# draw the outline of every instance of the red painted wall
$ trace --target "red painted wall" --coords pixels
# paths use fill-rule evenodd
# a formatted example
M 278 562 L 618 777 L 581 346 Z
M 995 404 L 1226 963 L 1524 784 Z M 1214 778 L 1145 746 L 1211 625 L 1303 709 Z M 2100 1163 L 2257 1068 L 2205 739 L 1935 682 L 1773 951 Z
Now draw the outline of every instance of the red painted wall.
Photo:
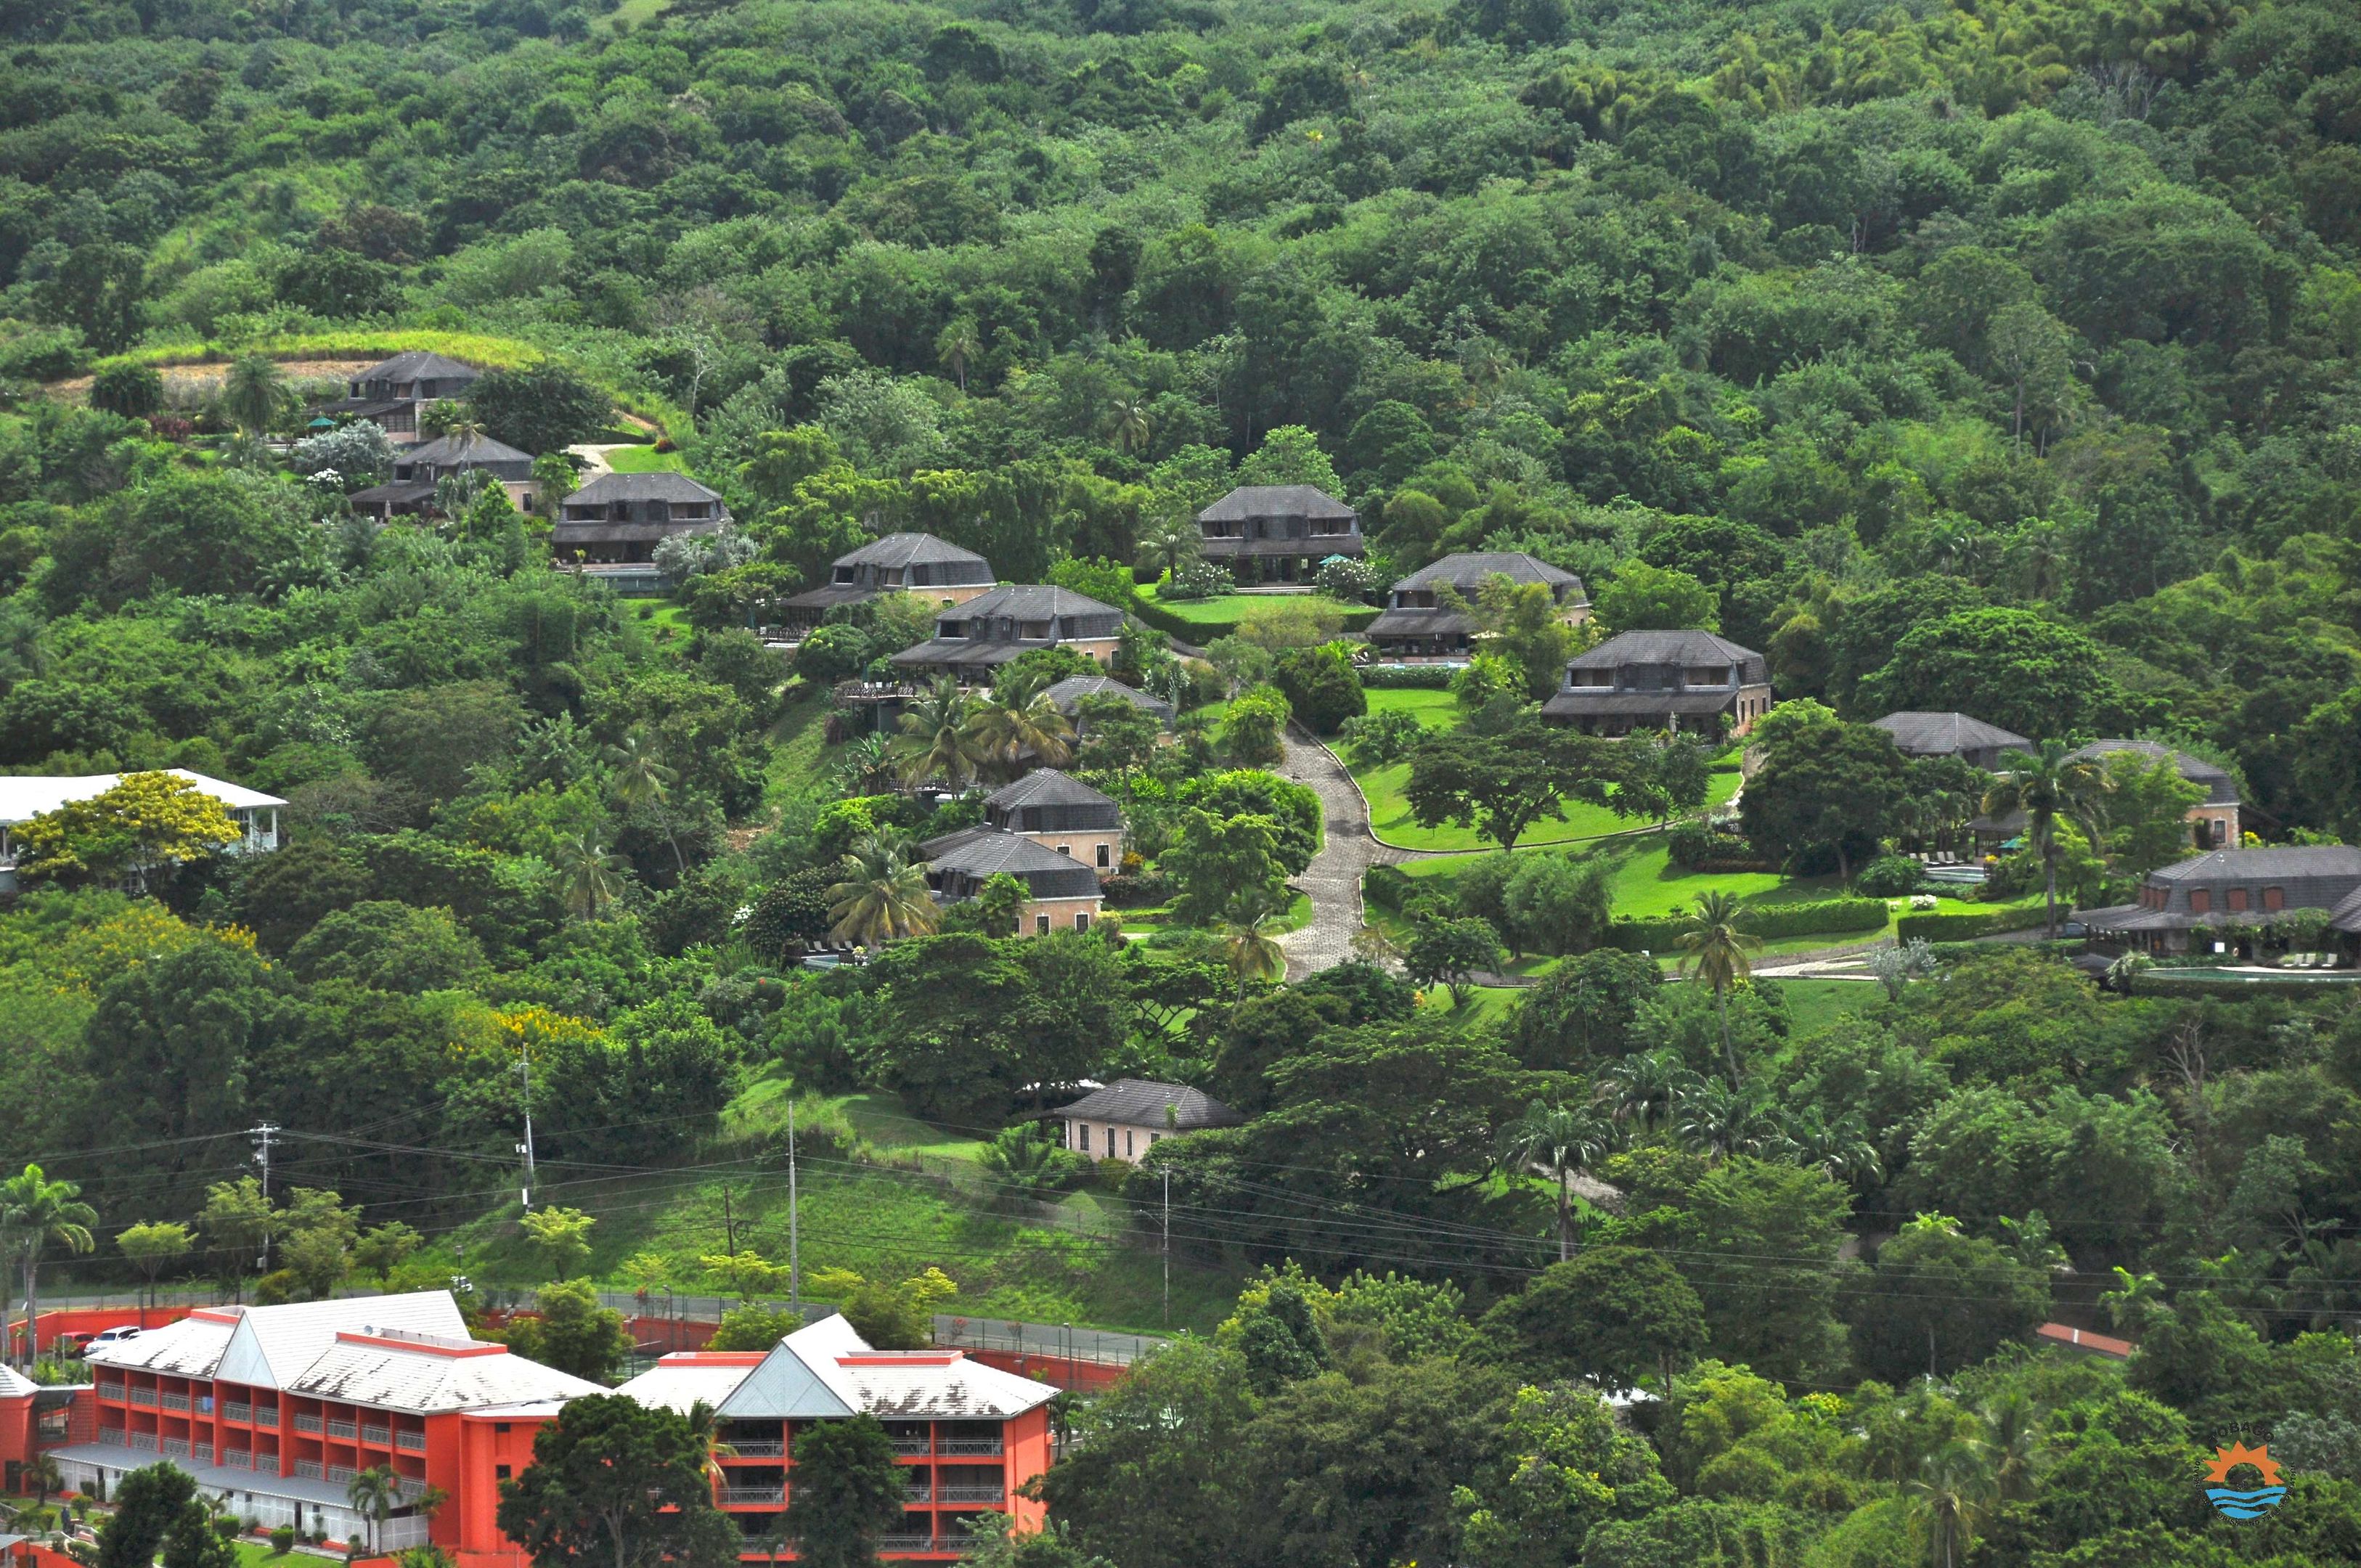
M 38 1347 L 44 1352 L 51 1348 L 60 1333 L 94 1332 L 120 1325 L 135 1325 L 144 1329 L 160 1327 L 186 1317 L 192 1309 L 186 1306 L 162 1306 L 144 1308 L 67 1309 L 41 1311 L 38 1322 Z M 26 1332 L 22 1318 L 12 1318 L 8 1328 L 14 1345 L 20 1354 Z

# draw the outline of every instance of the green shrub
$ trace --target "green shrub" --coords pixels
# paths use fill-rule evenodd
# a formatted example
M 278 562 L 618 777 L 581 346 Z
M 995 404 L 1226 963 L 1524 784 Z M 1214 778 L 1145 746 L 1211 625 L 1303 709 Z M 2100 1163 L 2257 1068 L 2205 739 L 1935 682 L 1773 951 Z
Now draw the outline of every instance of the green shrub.
M 1373 664 L 1362 667 L 1358 672 L 1363 687 L 1367 690 L 1449 690 L 1455 671 L 1453 666 L 1439 664 L 1402 665 Z
M 285 1555 L 291 1552 L 297 1540 L 297 1531 L 291 1525 L 282 1525 L 271 1530 L 269 1539 L 274 1555 Z
M 1908 856 L 1890 854 L 1880 857 L 1862 869 L 1856 879 L 1856 889 L 1861 895 L 1878 898 L 1905 897 L 1916 890 L 1924 876 L 1923 869 L 1918 861 Z
M 1941 911 L 1905 915 L 1897 923 L 1897 940 L 1905 941 L 1922 938 L 1930 941 L 1963 941 L 1978 937 L 2034 928 L 2045 925 L 2045 909 L 2038 905 L 2025 907 L 1961 911 Z
M 1364 873 L 1363 890 L 1366 902 L 1378 908 L 1398 912 L 1417 891 L 1415 881 L 1400 868 L 1389 865 L 1374 865 Z

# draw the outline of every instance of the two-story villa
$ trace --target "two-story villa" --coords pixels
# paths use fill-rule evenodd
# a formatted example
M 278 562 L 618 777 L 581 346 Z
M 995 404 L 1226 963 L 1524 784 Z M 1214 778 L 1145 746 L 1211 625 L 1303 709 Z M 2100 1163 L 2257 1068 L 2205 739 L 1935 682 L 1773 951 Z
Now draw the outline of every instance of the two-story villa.
M 907 592 L 945 609 L 967 602 L 993 588 L 996 583 L 988 562 L 981 555 L 924 532 L 898 532 L 886 535 L 833 561 L 829 582 L 785 599 L 780 606 L 782 625 L 802 630 L 818 625 L 831 609 L 862 603 L 888 593 Z
M 2241 843 L 2241 801 L 2235 778 L 2224 767 L 2153 741 L 2116 738 L 2095 740 L 2069 753 L 2070 761 L 2094 762 L 2103 769 L 2112 755 L 2133 752 L 2151 761 L 2169 757 L 2183 779 L 2202 788 L 2206 795 L 2185 813 L 2195 849 L 2235 848 Z M 2029 820 L 2024 811 L 1994 816 L 1977 816 L 1969 826 L 1985 853 L 1997 853 L 2022 838 Z
M 672 1353 L 617 1390 L 642 1402 L 686 1412 L 700 1402 L 714 1411 L 719 1442 L 715 1501 L 741 1528 L 743 1561 L 771 1561 L 777 1522 L 795 1494 L 797 1443 L 823 1423 L 866 1413 L 882 1420 L 894 1444 L 904 1483 L 904 1525 L 876 1541 L 880 1554 L 890 1561 L 959 1555 L 973 1523 L 987 1510 L 1010 1515 L 1026 1530 L 1039 1529 L 1044 1505 L 1021 1496 L 1021 1487 L 1050 1465 L 1049 1410 L 1056 1388 L 969 1359 L 961 1350 L 876 1351 L 840 1316 L 831 1316 L 789 1335 L 766 1353 Z M 778 1559 L 794 1560 L 791 1543 Z
M 390 482 L 355 492 L 347 499 L 356 511 L 385 521 L 394 515 L 422 513 L 434 504 L 438 480 L 452 474 L 478 471 L 501 486 L 512 505 L 524 511 L 534 507 L 537 492 L 533 478 L 533 455 L 482 435 L 466 436 L 447 435 L 413 447 L 395 457 Z
M 322 413 L 374 421 L 398 445 L 418 440 L 418 415 L 426 406 L 439 400 L 463 398 L 483 373 L 473 366 L 425 351 L 408 351 L 353 373 L 347 379 L 347 397 L 323 407 Z
M 1026 898 L 1019 910 L 1018 934 L 1046 935 L 1054 930 L 1088 930 L 1103 910 L 1103 896 L 1098 872 L 1085 861 L 1048 847 L 1036 839 L 985 823 L 923 841 L 919 851 L 928 862 L 927 874 L 938 903 L 948 905 L 973 899 L 994 874 L 1008 873 L 1026 886 Z
M 15 891 L 18 850 L 10 830 L 36 817 L 54 812 L 65 805 L 92 799 L 117 786 L 129 773 L 108 773 L 79 776 L 0 775 L 0 893 Z M 162 770 L 222 805 L 239 829 L 239 837 L 224 847 L 223 853 L 232 855 L 269 852 L 280 847 L 279 810 L 289 803 L 281 798 L 179 768 Z
M 1162 727 L 1170 729 L 1175 718 L 1175 706 L 1170 701 L 1106 675 L 1076 675 L 1058 681 L 1045 688 L 1045 694 L 1062 715 L 1076 725 L 1077 740 L 1087 739 L 1088 721 L 1081 716 L 1081 705 L 1091 698 L 1116 697 L 1151 717 Z
M 1125 823 L 1115 800 L 1056 769 L 1038 768 L 985 798 L 985 823 L 1091 867 L 1101 875 L 1112 874 L 1121 866 Z
M 1761 654 L 1711 633 L 1697 630 L 1641 630 L 1622 633 L 1569 662 L 1564 685 L 1542 707 L 1545 717 L 1601 736 L 1624 736 L 1637 730 L 1714 730 L 1726 724 L 1732 734 L 1744 735 L 1773 704 L 1766 663 Z
M 2361 849 L 2343 845 L 2215 850 L 2149 872 L 2135 903 L 2082 912 L 2079 916 L 2092 940 L 2153 953 L 2188 952 L 2193 930 L 2272 923 L 2300 910 L 2324 914 L 2329 928 L 2343 935 L 2348 956 L 2361 932 Z
M 1124 612 L 1072 590 L 1048 585 L 1001 586 L 948 609 L 937 620 L 935 637 L 891 656 L 890 664 L 911 679 L 923 680 L 948 674 L 963 685 L 988 685 L 994 670 L 1031 649 L 1064 646 L 1091 657 L 1103 665 L 1112 664 L 1118 644 Z
M 1198 513 L 1202 554 L 1208 561 L 1229 567 L 1240 584 L 1261 582 L 1311 583 L 1322 561 L 1334 554 L 1358 559 L 1366 550 L 1356 510 L 1310 485 L 1240 487 Z
M 92 1481 L 110 1486 L 129 1471 L 164 1460 L 186 1471 L 233 1515 L 343 1540 L 373 1533 L 346 1494 L 357 1471 L 390 1468 L 401 1500 L 373 1537 L 383 1550 L 435 1544 L 467 1568 L 522 1568 L 523 1556 L 496 1526 L 499 1485 L 531 1464 L 533 1434 L 569 1399 L 606 1389 L 472 1338 L 450 1293 L 432 1292 L 281 1305 L 201 1307 L 181 1321 L 87 1351 L 95 1415 L 89 1440 L 51 1449 L 69 1489 Z M 420 1506 L 430 1486 L 447 1495 L 431 1514 Z
M 651 560 L 655 545 L 676 535 L 715 532 L 732 520 L 720 495 L 682 473 L 604 473 L 566 498 L 553 532 L 552 556 L 559 564 L 579 561 L 602 564 L 643 563 Z
M 1381 662 L 1417 663 L 1464 661 L 1471 655 L 1477 629 L 1466 613 L 1443 602 L 1445 588 L 1472 606 L 1488 580 L 1498 576 L 1518 585 L 1541 584 L 1549 587 L 1561 620 L 1569 625 L 1580 624 L 1589 617 L 1589 602 L 1579 577 L 1523 553 L 1476 552 L 1449 554 L 1393 584 L 1386 610 L 1367 629 L 1366 636 Z

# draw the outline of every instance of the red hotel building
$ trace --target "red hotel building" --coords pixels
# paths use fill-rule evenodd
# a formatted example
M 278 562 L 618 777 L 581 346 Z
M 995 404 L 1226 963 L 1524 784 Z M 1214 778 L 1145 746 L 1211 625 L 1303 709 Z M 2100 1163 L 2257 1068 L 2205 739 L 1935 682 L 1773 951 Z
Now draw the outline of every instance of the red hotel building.
M 381 1550 L 433 1543 L 452 1553 L 465 1568 L 516 1568 L 523 1558 L 495 1525 L 499 1482 L 530 1464 L 533 1433 L 570 1398 L 605 1389 L 472 1338 L 451 1295 L 439 1291 L 262 1307 L 203 1307 L 176 1322 L 88 1351 L 94 1416 L 87 1439 L 50 1448 L 70 1488 L 95 1479 L 110 1487 L 125 1473 L 164 1459 L 188 1471 L 239 1519 L 325 1533 L 333 1541 L 369 1533 L 347 1498 L 346 1485 L 359 1469 L 391 1466 L 403 1501 L 376 1535 Z M 430 1486 L 447 1495 L 430 1517 L 416 1506 Z
M 1017 1488 L 1048 1468 L 1051 1458 L 1048 1406 L 1058 1391 L 1046 1384 L 983 1365 L 955 1350 L 873 1351 L 841 1316 L 833 1316 L 792 1333 L 767 1353 L 674 1353 L 617 1391 L 685 1412 L 699 1401 L 714 1409 L 722 1444 L 715 1497 L 748 1538 L 743 1558 L 768 1561 L 770 1537 L 793 1487 L 795 1438 L 818 1422 L 865 1412 L 881 1420 L 895 1442 L 906 1481 L 905 1529 L 878 1541 L 881 1556 L 904 1559 L 954 1556 L 966 1541 L 967 1523 L 987 1510 L 1009 1514 L 1026 1529 L 1039 1529 L 1044 1507 L 1017 1496 Z

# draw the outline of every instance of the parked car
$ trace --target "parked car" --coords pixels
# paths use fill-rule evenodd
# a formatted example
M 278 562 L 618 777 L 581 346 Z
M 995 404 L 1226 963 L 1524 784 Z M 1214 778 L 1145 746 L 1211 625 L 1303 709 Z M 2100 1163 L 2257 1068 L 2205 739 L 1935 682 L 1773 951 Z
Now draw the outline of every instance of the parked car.
M 138 1337 L 141 1332 L 138 1327 L 130 1325 L 117 1325 L 98 1332 L 86 1337 L 80 1348 L 85 1353 L 92 1347 L 123 1342 Z

